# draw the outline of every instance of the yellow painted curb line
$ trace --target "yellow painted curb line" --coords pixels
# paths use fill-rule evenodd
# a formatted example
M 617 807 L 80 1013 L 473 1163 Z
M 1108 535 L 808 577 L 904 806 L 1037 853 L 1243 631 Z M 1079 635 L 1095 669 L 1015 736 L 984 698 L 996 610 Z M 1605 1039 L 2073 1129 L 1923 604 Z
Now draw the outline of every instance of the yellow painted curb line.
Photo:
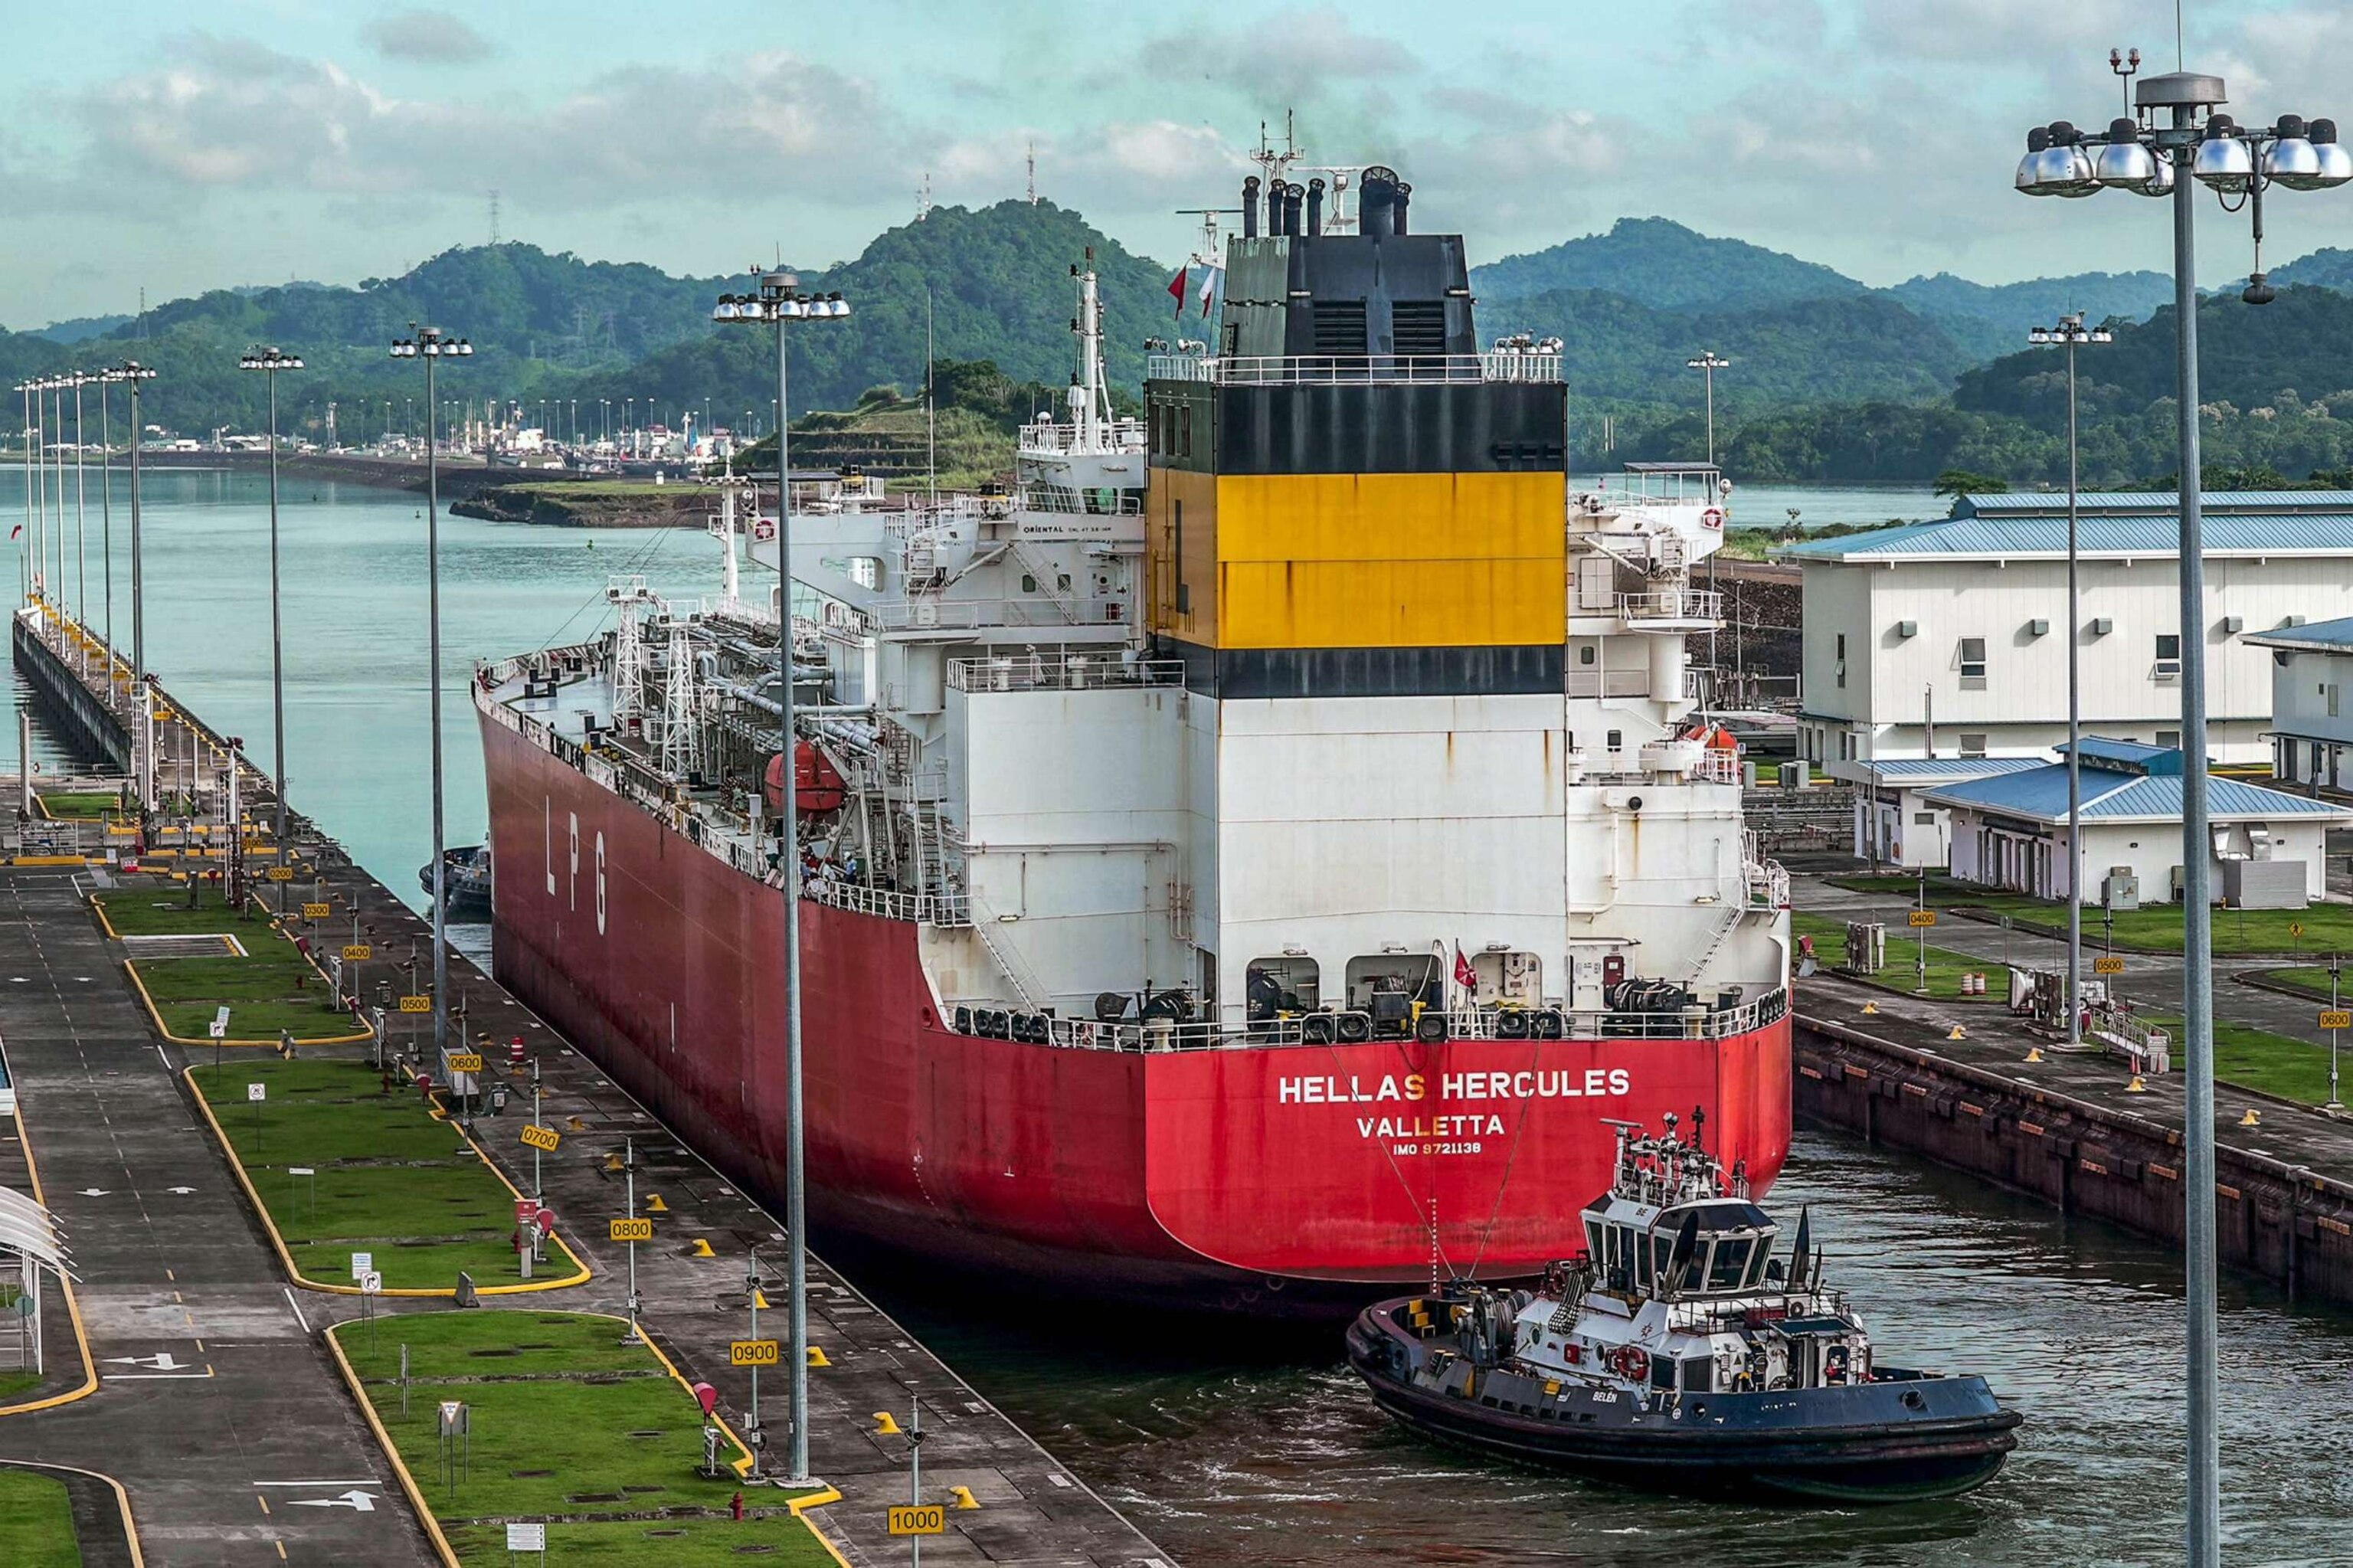
M 195 1078 L 196 1068 L 191 1065 L 182 1075 L 248 1198 L 264 1225 L 287 1277 L 303 1287 L 322 1293 L 353 1296 L 363 1294 L 355 1285 L 321 1282 L 301 1274 L 264 1200 L 260 1196 Z M 593 1272 L 559 1235 L 552 1238 L 575 1264 L 576 1272 L 570 1277 L 476 1287 L 479 1296 L 530 1294 L 573 1287 L 589 1281 Z M 413 1298 L 454 1298 L 455 1287 L 444 1288 L 399 1287 L 382 1290 L 381 1296 Z M 522 1196 L 470 1138 L 468 1145 L 514 1198 Z
M 81 855 L 19 855 L 12 856 L 8 863 L 18 866 L 85 866 L 90 863 L 89 858 Z
M 79 1387 L 62 1393 L 0 1408 L 0 1417 L 43 1411 L 83 1399 L 98 1391 L 100 1382 L 70 1277 L 60 1273 L 59 1280 L 84 1370 L 84 1382 Z M 20 1104 L 14 1116 L 20 1144 L 26 1160 L 34 1201 L 47 1208 Z
M 833 1542 L 814 1521 L 806 1516 L 807 1510 L 823 1507 L 840 1500 L 841 1495 L 837 1489 L 828 1486 L 821 1489 L 787 1500 L 787 1508 L 792 1516 L 807 1529 L 818 1542 L 839 1568 L 851 1568 L 851 1564 Z
M 121 1514 L 132 1568 L 144 1568 L 143 1554 L 127 1492 L 121 1483 L 110 1475 L 79 1467 L 29 1460 L 8 1460 L 0 1462 L 12 1468 L 71 1473 L 104 1482 L 114 1493 Z
M 418 1486 L 377 1414 L 370 1398 L 341 1346 L 333 1324 L 322 1336 L 362 1414 L 396 1473 L 403 1490 L 445 1568 L 463 1568 Z

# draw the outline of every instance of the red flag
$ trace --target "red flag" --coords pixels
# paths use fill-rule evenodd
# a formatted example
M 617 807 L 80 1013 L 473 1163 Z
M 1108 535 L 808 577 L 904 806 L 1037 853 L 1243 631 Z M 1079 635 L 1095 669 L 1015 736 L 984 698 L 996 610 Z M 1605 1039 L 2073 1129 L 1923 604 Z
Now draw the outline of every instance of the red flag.
M 1168 287 L 1168 291 L 1176 301 L 1176 316 L 1180 320 L 1186 302 L 1188 268 L 1182 266 Z
M 1457 985 L 1466 990 L 1476 990 L 1476 977 L 1472 966 L 1464 955 L 1458 941 L 1455 948 L 1454 980 Z

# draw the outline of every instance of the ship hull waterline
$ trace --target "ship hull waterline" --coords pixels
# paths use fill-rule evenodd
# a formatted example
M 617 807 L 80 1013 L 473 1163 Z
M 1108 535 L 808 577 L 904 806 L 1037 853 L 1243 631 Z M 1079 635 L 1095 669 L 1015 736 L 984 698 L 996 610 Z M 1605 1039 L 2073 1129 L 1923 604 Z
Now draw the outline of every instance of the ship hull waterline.
M 1786 1160 L 1791 1119 L 1788 1018 L 1725 1039 L 1398 1042 L 1143 1053 L 1060 1047 L 964 1035 L 943 1024 L 923 969 L 914 924 L 802 900 L 807 1197 L 814 1238 L 887 1249 L 900 1263 L 980 1271 L 1015 1286 L 1178 1308 L 1344 1319 L 1372 1296 L 1446 1276 L 1525 1277 L 1579 1249 L 1577 1205 L 1608 1182 L 1614 1145 L 1604 1118 L 1645 1120 L 1704 1110 L 1708 1139 L 1763 1192 Z M 786 1187 L 782 895 L 485 712 L 480 713 L 491 817 L 494 974 L 723 1174 L 779 1211 Z

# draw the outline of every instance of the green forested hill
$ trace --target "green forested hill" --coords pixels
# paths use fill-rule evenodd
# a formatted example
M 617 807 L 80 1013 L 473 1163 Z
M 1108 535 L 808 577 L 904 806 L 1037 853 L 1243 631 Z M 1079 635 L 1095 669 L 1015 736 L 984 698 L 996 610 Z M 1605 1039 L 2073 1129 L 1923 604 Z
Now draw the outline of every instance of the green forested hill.
M 1472 287 L 1481 300 L 1498 302 L 1562 291 L 1599 291 L 1616 293 L 1656 310 L 1710 310 L 1784 304 L 1793 301 L 1854 296 L 1865 291 L 1864 285 L 1831 269 L 1739 240 L 1705 236 L 1667 218 L 1620 218 L 1606 234 L 1580 237 L 1536 252 L 1513 256 L 1472 270 Z

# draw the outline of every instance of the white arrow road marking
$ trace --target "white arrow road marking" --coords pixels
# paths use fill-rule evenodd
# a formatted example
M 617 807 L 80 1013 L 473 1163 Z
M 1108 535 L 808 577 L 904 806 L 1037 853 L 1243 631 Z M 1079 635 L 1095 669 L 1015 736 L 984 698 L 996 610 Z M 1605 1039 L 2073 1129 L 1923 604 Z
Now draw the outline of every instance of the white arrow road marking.
M 149 1367 L 157 1372 L 169 1372 L 184 1370 L 186 1364 L 178 1362 L 170 1351 L 166 1351 L 149 1357 L 108 1358 L 107 1363 Z
M 291 1506 L 347 1507 L 358 1512 L 375 1511 L 375 1499 L 367 1492 L 353 1489 L 334 1498 L 293 1499 Z
M 170 1193 L 175 1195 L 188 1195 L 194 1193 L 197 1189 L 186 1186 L 174 1186 L 165 1190 Z

